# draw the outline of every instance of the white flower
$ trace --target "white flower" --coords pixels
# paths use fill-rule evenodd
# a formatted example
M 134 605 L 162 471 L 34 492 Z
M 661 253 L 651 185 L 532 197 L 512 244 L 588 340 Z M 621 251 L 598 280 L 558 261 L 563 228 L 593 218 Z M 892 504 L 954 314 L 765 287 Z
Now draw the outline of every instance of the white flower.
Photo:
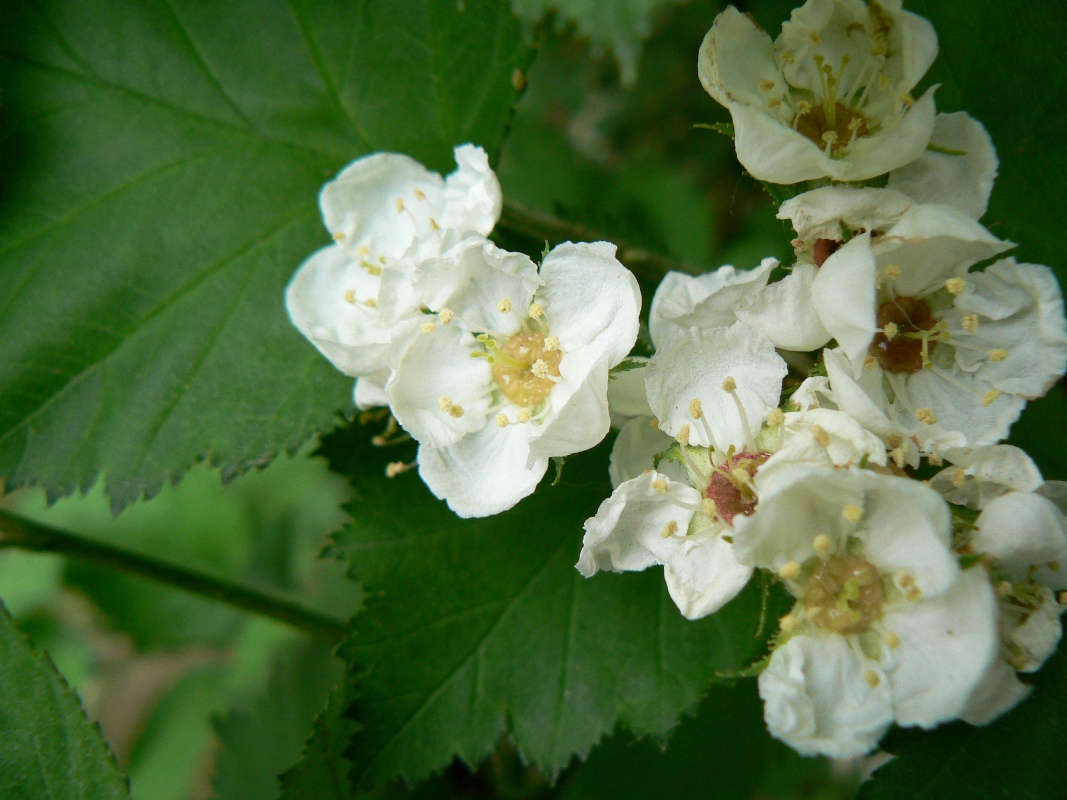
M 661 344 L 645 369 L 649 403 L 663 430 L 672 436 L 684 435 L 685 442 L 726 452 L 731 446 L 740 449 L 752 441 L 770 411 L 777 407 L 787 367 L 770 342 L 762 334 L 739 321 L 729 327 L 704 329 L 694 328 L 680 330 Z
M 437 256 L 468 233 L 488 235 L 499 217 L 502 201 L 499 184 L 482 149 L 469 144 L 455 148 L 457 170 L 444 179 L 405 154 L 376 153 L 354 161 L 321 190 L 320 205 L 325 223 L 336 243 L 313 254 L 295 274 L 286 291 L 286 306 L 293 324 L 340 370 L 351 376 L 365 376 L 388 369 L 391 354 L 417 330 L 419 309 L 410 285 L 412 269 L 420 260 Z M 366 402 L 379 402 L 379 395 L 368 395 Z
M 846 757 L 868 753 L 891 723 L 929 727 L 957 717 L 994 657 L 997 637 L 993 593 L 981 569 L 962 572 L 951 549 L 951 521 L 948 506 L 935 492 L 915 481 L 852 468 L 832 470 L 797 465 L 756 474 L 755 482 L 761 498 L 758 512 L 736 522 L 733 547 L 740 563 L 775 570 L 798 603 L 781 622 L 780 643 L 758 682 L 770 732 L 802 753 Z
M 614 257 L 615 247 L 607 243 L 561 244 L 546 256 L 539 274 L 527 257 L 503 251 L 486 241 L 470 239 L 451 249 L 438 260 L 423 262 L 416 271 L 416 296 L 441 307 L 436 315 L 422 315 L 421 331 L 400 354 L 386 388 L 394 414 L 406 431 L 420 442 L 418 461 L 421 476 L 433 492 L 461 516 L 485 516 L 503 511 L 534 491 L 552 456 L 564 456 L 592 447 L 609 432 L 607 395 L 608 370 L 626 356 L 636 339 L 641 301 L 635 278 Z
M 704 88 L 732 114 L 738 160 L 756 179 L 786 184 L 827 177 L 841 181 L 858 181 L 878 176 L 921 157 L 932 135 L 935 113 L 932 88 L 916 101 L 909 94 L 937 56 L 937 37 L 927 20 L 902 10 L 899 0 L 886 0 L 866 5 L 858 0 L 810 0 L 794 12 L 775 42 L 748 17 L 730 6 L 719 15 L 703 41 L 699 58 L 699 75 Z

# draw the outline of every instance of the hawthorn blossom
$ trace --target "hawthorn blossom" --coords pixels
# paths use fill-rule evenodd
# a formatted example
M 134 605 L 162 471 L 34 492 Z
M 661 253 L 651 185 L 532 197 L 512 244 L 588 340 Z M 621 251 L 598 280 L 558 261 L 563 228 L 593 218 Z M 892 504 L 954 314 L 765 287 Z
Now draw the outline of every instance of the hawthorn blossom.
M 286 306 L 292 323 L 343 373 L 357 378 L 356 401 L 361 407 L 382 402 L 391 357 L 401 344 L 417 332 L 421 311 L 411 286 L 412 270 L 422 260 L 438 256 L 469 233 L 488 235 L 499 217 L 502 203 L 501 189 L 482 148 L 468 144 L 455 148 L 457 169 L 445 179 L 404 154 L 377 153 L 355 160 L 321 190 L 320 205 L 325 225 L 336 242 L 312 254 L 296 273 L 286 289 Z
M 717 17 L 701 46 L 698 69 L 703 88 L 732 114 L 738 160 L 756 179 L 784 184 L 829 177 L 841 181 L 859 181 L 880 175 L 922 157 L 934 129 L 935 109 L 932 87 L 916 101 L 910 93 L 937 56 L 937 39 L 931 25 L 924 19 L 901 9 L 900 0 L 864 3 L 859 0 L 808 0 L 784 25 L 776 42 L 749 17 L 730 6 Z
M 1000 652 L 970 699 L 960 718 L 975 724 L 985 724 L 1016 705 L 1029 694 L 1030 687 L 1018 679 L 1017 672 L 1035 672 L 1053 652 L 1062 635 L 1059 616 L 1067 606 L 1062 591 L 1067 588 L 1067 522 L 1062 507 L 1067 483 L 1045 483 L 1035 463 L 1021 450 L 1009 445 L 998 445 L 966 451 L 952 451 L 945 457 L 954 464 L 935 475 L 929 484 L 954 504 L 981 511 L 958 547 L 970 557 L 980 557 L 996 590 L 999 603 Z
M 848 757 L 869 753 L 892 723 L 929 728 L 958 716 L 995 657 L 997 637 L 993 591 L 981 570 L 962 571 L 951 548 L 952 525 L 948 506 L 936 492 L 912 480 L 855 468 L 814 470 L 808 465 L 783 464 L 780 468 L 765 467 L 753 480 L 761 497 L 759 511 L 735 524 L 734 549 L 740 563 L 775 571 L 798 602 L 781 621 L 775 649 L 758 682 L 769 732 L 803 754 Z
M 568 455 L 594 446 L 609 432 L 607 389 L 609 369 L 624 359 L 636 340 L 641 299 L 635 278 L 614 258 L 615 246 L 605 242 L 559 245 L 546 256 L 539 271 L 525 255 L 505 252 L 486 240 L 471 238 L 417 267 L 413 287 L 417 298 L 439 312 L 421 315 L 420 331 L 399 354 L 386 389 L 394 416 L 420 445 L 417 459 L 421 478 L 461 517 L 487 516 L 507 509 L 534 491 L 552 457 Z

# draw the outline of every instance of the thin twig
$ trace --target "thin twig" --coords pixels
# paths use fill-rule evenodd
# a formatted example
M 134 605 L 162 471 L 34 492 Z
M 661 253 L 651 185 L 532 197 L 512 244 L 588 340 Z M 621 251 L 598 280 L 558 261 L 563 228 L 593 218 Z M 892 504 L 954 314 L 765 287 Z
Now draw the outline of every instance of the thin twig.
M 0 548 L 14 547 L 37 552 L 48 552 L 86 560 L 139 577 L 150 579 L 254 613 L 271 618 L 311 634 L 333 641 L 339 641 L 348 632 L 345 622 L 304 606 L 288 598 L 239 584 L 224 578 L 157 559 L 151 556 L 126 550 L 79 534 L 42 524 L 13 513 L 0 510 Z
M 584 242 L 599 241 L 611 241 L 618 246 L 617 258 L 630 269 L 641 282 L 655 285 L 668 271 L 679 271 L 691 274 L 700 274 L 703 270 L 687 262 L 652 252 L 635 246 L 623 240 L 611 237 L 581 224 L 563 220 L 511 201 L 505 201 L 498 227 L 539 241 L 548 241 L 551 245 L 564 241 Z

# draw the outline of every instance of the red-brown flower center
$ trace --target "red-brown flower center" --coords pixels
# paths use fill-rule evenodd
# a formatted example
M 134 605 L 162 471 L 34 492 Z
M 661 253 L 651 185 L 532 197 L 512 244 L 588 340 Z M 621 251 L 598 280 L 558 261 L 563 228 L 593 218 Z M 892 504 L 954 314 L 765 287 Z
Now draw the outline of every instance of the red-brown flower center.
M 713 473 L 706 490 L 706 497 L 714 502 L 717 514 L 726 524 L 732 524 L 734 517 L 739 514 L 745 516 L 752 514 L 756 507 L 758 499 L 751 485 L 751 481 L 760 466 L 770 457 L 770 453 L 753 453 L 743 452 L 735 455 L 724 464 L 716 469 Z
M 878 310 L 876 321 L 879 329 L 870 346 L 869 353 L 876 358 L 883 370 L 896 373 L 914 373 L 923 369 L 923 338 L 915 335 L 934 328 L 938 322 L 928 304 L 920 298 L 899 296 L 882 304 Z M 937 339 L 930 338 L 925 342 L 927 357 L 937 346 Z M 889 338 L 884 331 L 888 325 L 896 334 Z

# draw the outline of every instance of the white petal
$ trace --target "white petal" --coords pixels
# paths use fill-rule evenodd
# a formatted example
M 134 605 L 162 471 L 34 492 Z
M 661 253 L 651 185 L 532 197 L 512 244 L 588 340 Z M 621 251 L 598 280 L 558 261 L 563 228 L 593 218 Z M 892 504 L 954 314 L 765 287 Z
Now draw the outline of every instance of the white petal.
M 1025 569 L 1030 566 L 1063 560 L 1067 567 L 1067 521 L 1053 502 L 1033 492 L 1010 492 L 989 502 L 976 521 L 971 543 L 976 552 L 985 553 L 994 558 L 1001 566 Z
M 807 411 L 786 413 L 780 442 L 777 452 L 766 462 L 765 467 L 784 461 L 805 462 L 823 466 L 850 466 L 862 463 L 886 465 L 886 447 L 879 438 L 865 429 L 852 417 L 842 412 L 823 408 L 815 408 Z
M 816 638 L 804 635 L 796 636 L 774 652 L 769 665 L 759 676 L 759 693 L 764 702 L 764 715 L 770 733 L 803 755 L 824 755 L 836 758 L 845 758 L 863 755 L 873 750 L 893 721 L 891 698 L 888 683 L 879 665 L 854 651 L 843 636 L 824 634 Z
M 854 364 L 860 364 L 866 355 L 876 329 L 875 277 L 876 266 L 870 243 L 869 232 L 852 239 L 827 258 L 813 281 L 811 289 L 812 305 L 823 325 L 837 341 L 841 349 Z
M 886 189 L 830 186 L 803 193 L 783 203 L 777 213 L 778 218 L 791 222 L 799 238 L 810 245 L 814 240 L 823 238 L 841 241 L 843 224 L 851 230 L 886 231 L 897 223 L 914 203 L 911 199 L 900 193 Z
M 997 175 L 998 161 L 992 140 L 982 124 L 964 112 L 937 114 L 930 146 L 955 151 L 962 154 L 950 154 L 929 149 L 916 160 L 890 172 L 888 184 L 889 188 L 899 191 L 921 203 L 935 203 L 953 206 L 974 219 L 979 219 L 985 213 L 993 183 Z
M 669 593 L 683 615 L 690 620 L 700 619 L 718 610 L 737 595 L 747 584 L 753 572 L 752 567 L 739 564 L 734 556 L 732 546 L 715 532 L 711 534 L 693 535 L 687 537 L 666 563 L 664 573 Z
M 943 470 L 930 479 L 929 484 L 952 503 L 983 509 L 994 499 L 1012 491 L 1033 492 L 1043 485 L 1043 478 L 1038 468 L 1031 458 L 1021 449 L 1008 444 L 1000 444 L 971 449 L 947 451 L 944 455 L 946 460 L 955 466 Z
M 376 153 L 352 162 L 335 179 L 324 186 L 320 196 L 320 205 L 326 226 L 332 235 L 344 244 L 354 258 L 365 257 L 377 266 L 379 257 L 385 257 L 387 264 L 402 256 L 417 238 L 434 234 L 430 219 L 441 210 L 444 183 L 441 177 L 406 155 L 391 153 Z
M 449 446 L 437 449 L 424 445 L 419 447 L 418 462 L 420 475 L 435 496 L 448 502 L 449 507 L 458 515 L 465 518 L 490 516 L 506 510 L 534 492 L 548 465 L 547 459 L 529 463 L 525 426 L 510 426 L 503 429 L 491 424 Z
M 789 398 L 790 402 L 800 407 L 799 411 L 807 411 L 822 408 L 833 410 L 837 410 L 837 405 L 835 401 L 828 377 L 820 376 L 814 376 L 805 379 Z
M 789 275 L 782 280 L 767 286 L 751 299 L 750 304 L 736 308 L 737 318 L 759 331 L 777 347 L 800 352 L 815 350 L 827 343 L 833 336 L 823 325 L 812 304 L 812 286 L 817 274 L 814 264 L 798 264 Z
M 636 477 L 647 470 L 654 468 L 674 480 L 686 480 L 687 471 L 684 465 L 664 460 L 657 467 L 654 463 L 654 457 L 668 449 L 673 444 L 673 439 L 665 434 L 652 424 L 655 420 L 650 416 L 631 418 L 621 429 L 614 443 L 609 463 L 609 473 L 613 487 L 617 487 L 623 483 Z
M 705 330 L 694 328 L 678 334 L 659 349 L 646 368 L 646 385 L 650 406 L 666 432 L 676 436 L 686 424 L 690 429 L 690 444 L 713 446 L 725 451 L 732 445 L 740 450 L 751 443 L 745 431 L 745 424 L 753 435 L 758 432 L 769 411 L 778 406 L 782 380 L 788 371 L 785 363 L 763 335 L 739 322 L 730 327 Z M 704 417 L 715 442 L 710 440 L 703 424 L 690 415 L 693 399 L 700 400 Z M 736 385 L 735 395 L 745 413 L 743 418 L 734 397 L 723 389 L 723 382 L 731 377 Z
M 827 177 L 833 163 L 814 142 L 788 125 L 771 116 L 762 109 L 737 102 L 729 102 L 727 106 L 730 112 L 735 131 L 735 145 L 738 161 L 755 179 L 780 184 L 790 184 Z
M 766 258 L 753 270 L 738 270 L 728 264 L 711 272 L 693 276 L 674 271 L 668 272 L 658 286 L 651 303 L 649 318 L 650 335 L 658 348 L 680 328 L 699 327 L 726 327 L 738 320 L 737 309 L 748 300 L 755 297 L 766 285 L 769 274 L 779 262 L 774 258 Z
M 306 260 L 291 280 L 286 290 L 285 302 L 291 321 L 340 371 L 352 376 L 365 375 L 388 366 L 390 344 L 410 327 L 407 323 L 389 324 L 383 320 L 377 309 L 364 303 L 367 299 L 377 300 L 379 280 L 355 263 L 339 245 L 333 245 L 319 250 Z
M 1056 649 L 1062 634 L 1060 615 L 1063 609 L 1047 588 L 1043 587 L 1040 606 L 1026 617 L 1021 624 L 1016 627 L 1011 636 L 1011 649 L 1014 654 L 1021 654 L 1020 663 L 1015 664 L 1021 672 L 1030 673 L 1037 671 Z
M 638 333 L 641 296 L 635 277 L 615 258 L 616 246 L 606 242 L 583 243 L 577 244 L 566 242 L 555 247 L 544 259 L 540 273 L 544 284 L 536 299 L 544 306 L 551 333 L 561 340 L 565 352 L 588 346 L 606 354 L 609 366 L 619 363 L 632 349 Z
M 595 516 L 586 520 L 583 546 L 576 568 L 588 578 L 601 569 L 618 572 L 643 570 L 652 565 L 665 563 L 680 546 L 694 513 L 678 503 L 692 506 L 700 504 L 701 494 L 683 482 L 670 480 L 667 476 L 654 472 L 648 472 L 622 484 L 600 506 Z M 661 486 L 660 481 L 666 481 L 667 492 L 656 492 L 654 485 Z
M 431 333 L 421 333 L 414 338 L 395 364 L 393 375 L 386 386 L 393 414 L 410 435 L 427 447 L 445 447 L 486 426 L 492 380 L 489 365 L 484 358 L 470 357 L 477 347 L 472 333 L 455 326 L 442 326 Z M 462 410 L 458 415 L 455 406 Z
M 957 297 L 954 311 L 958 314 L 978 314 L 978 328 L 968 334 L 952 328 L 952 335 L 961 339 L 956 359 L 963 369 L 974 372 L 997 389 L 1031 399 L 1044 395 L 1067 369 L 1067 323 L 1064 316 L 1063 298 L 1056 278 L 1048 267 L 1031 264 L 1018 264 L 1012 258 L 996 262 L 982 272 L 968 275 L 966 290 Z M 994 349 L 1008 350 L 1007 358 L 997 363 L 989 359 L 987 354 Z
M 535 421 L 530 432 L 530 458 L 535 459 L 570 455 L 593 447 L 606 436 L 610 428 L 607 397 L 608 363 L 602 358 L 593 360 L 597 354 L 594 348 L 586 348 L 572 353 L 565 352 L 559 364 L 560 379 L 552 389 L 548 399 L 550 411 L 541 422 Z
M 616 373 L 610 376 L 608 387 L 608 403 L 612 426 L 620 430 L 630 418 L 638 416 L 651 417 L 652 413 L 647 400 L 644 377 L 644 366 L 649 359 L 642 357 L 631 357 L 631 361 L 639 362 L 642 366 Z
M 769 36 L 748 17 L 732 7 L 727 7 L 716 19 L 702 42 L 698 58 L 698 73 L 703 87 L 716 101 L 725 106 L 732 100 L 760 104 L 764 101 L 757 88 L 761 80 L 769 80 L 780 86 L 784 81 L 776 66 L 773 46 Z
M 506 336 L 516 332 L 525 318 L 533 296 L 540 283 L 535 264 L 524 254 L 507 252 L 481 237 L 469 237 L 450 249 L 439 258 L 426 260 L 418 264 L 414 277 L 415 292 L 422 304 L 434 311 L 451 310 L 458 321 L 472 331 L 493 333 Z
M 897 636 L 901 642 L 897 648 L 884 648 L 882 661 L 892 687 L 894 710 L 898 724 L 928 728 L 958 717 L 996 657 L 999 639 L 995 599 L 984 570 L 973 569 L 963 572 L 954 586 L 946 594 L 912 603 L 903 602 L 888 609 L 883 619 L 883 627 Z
M 959 715 L 960 719 L 973 725 L 985 725 L 1014 707 L 1029 695 L 1032 688 L 1019 680 L 1014 669 L 1000 659 L 996 659 L 971 695 L 964 708 Z
M 500 216 L 502 205 L 502 194 L 499 182 L 489 165 L 487 154 L 481 147 L 465 144 L 455 148 L 454 153 L 457 169 L 446 178 L 444 182 L 442 219 L 438 221 L 443 228 L 456 230 L 461 233 L 473 232 L 486 236 L 491 232 Z
M 354 388 L 353 397 L 356 406 L 361 410 L 366 410 L 378 407 L 388 407 L 389 399 L 385 386 L 391 374 L 390 370 L 384 370 L 373 374 L 357 378 Z

